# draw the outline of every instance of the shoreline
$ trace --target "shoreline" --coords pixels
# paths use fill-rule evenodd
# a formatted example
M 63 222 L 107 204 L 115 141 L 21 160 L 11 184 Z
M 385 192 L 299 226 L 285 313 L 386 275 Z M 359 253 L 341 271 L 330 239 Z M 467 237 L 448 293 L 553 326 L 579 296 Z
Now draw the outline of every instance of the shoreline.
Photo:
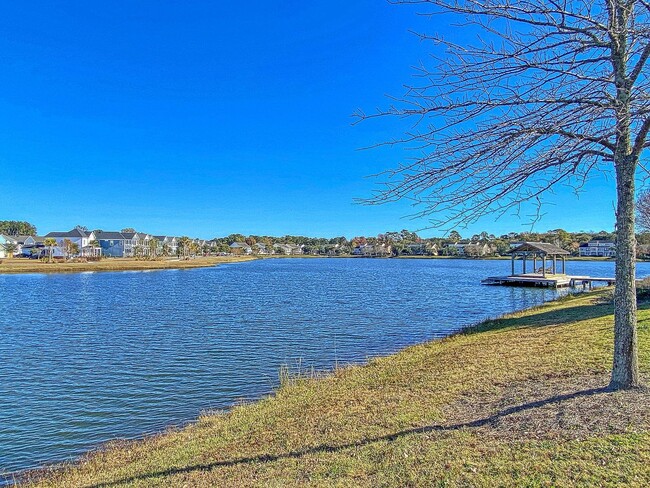
M 43 473 L 54 472 L 74 466 L 86 458 L 103 452 L 115 443 L 137 443 L 164 436 L 166 432 L 183 430 L 191 428 L 201 421 L 203 417 L 214 415 L 230 414 L 242 404 L 235 403 L 219 409 L 217 414 L 210 410 L 201 410 L 198 417 L 169 424 L 157 432 L 145 432 L 126 437 L 118 437 L 111 441 L 102 442 L 73 459 L 69 461 L 52 461 L 41 466 L 12 472 L 6 474 L 18 480 L 25 476 L 35 476 L 38 480 Z M 352 368 L 364 368 L 373 361 L 387 359 L 401 354 L 410 349 L 448 340 L 458 336 L 480 332 L 481 328 L 490 323 L 534 311 L 550 304 L 559 303 L 575 296 L 602 293 L 602 290 L 595 289 L 561 295 L 537 305 L 527 308 L 517 309 L 499 316 L 489 317 L 472 324 L 467 325 L 443 337 L 435 338 L 407 346 L 388 354 L 369 357 L 364 361 L 359 363 L 349 363 L 329 369 L 310 371 L 309 380 L 325 379 L 342 371 Z M 272 388 L 267 392 L 246 400 L 245 405 L 255 404 L 276 396 L 279 389 L 283 387 L 282 371 L 280 371 L 280 384 Z M 297 379 L 303 379 L 304 372 L 300 371 L 296 374 L 287 369 L 285 381 L 291 383 Z M 0 486 L 23 486 L 20 482 L 14 483 L 3 479 L 3 475 L 0 471 Z M 302 257 L 315 258 L 320 256 L 278 255 L 267 258 L 298 258 Z M 246 262 L 250 259 L 242 259 L 231 262 Z M 348 257 L 355 258 L 362 258 L 358 256 L 338 256 L 342 258 Z
M 167 425 L 158 432 L 142 433 L 127 437 L 119 437 L 114 440 L 101 443 L 69 461 L 52 461 L 41 466 L 8 473 L 7 476 L 12 476 L 16 481 L 25 476 L 29 477 L 34 476 L 38 479 L 46 473 L 54 472 L 73 467 L 87 458 L 105 451 L 114 443 L 126 444 L 142 442 L 163 436 L 168 432 L 189 429 L 199 423 L 203 417 L 214 415 L 231 414 L 240 404 L 234 403 L 218 410 L 219 413 L 213 413 L 209 410 L 202 410 L 198 417 L 180 422 Z M 350 368 L 362 368 L 375 360 L 386 359 L 400 354 L 409 349 L 447 340 L 462 335 L 478 332 L 485 324 L 534 311 L 547 305 L 562 301 L 579 293 L 569 293 L 531 307 L 512 311 L 501 316 L 487 318 L 476 323 L 468 325 L 444 337 L 432 339 L 405 347 L 390 354 L 368 357 L 364 362 L 345 364 L 341 367 L 337 366 L 331 369 L 312 371 L 309 379 L 317 381 L 328 377 Z M 283 387 L 282 378 L 280 384 L 258 397 L 247 400 L 245 404 L 254 404 L 276 396 L 279 389 Z M 21 482 L 13 482 L 2 479 L 4 474 L 0 473 L 0 486 L 22 486 Z M 280 255 L 278 256 L 268 256 L 268 258 L 294 258 L 307 257 L 314 258 L 319 256 Z M 292 372 L 288 370 L 286 380 L 290 383 L 296 379 L 292 377 Z M 596 290 L 578 292 L 582 295 L 599 292 Z M 302 379 L 303 372 L 299 371 L 297 375 L 298 379 Z M 354 258 L 362 258 L 358 256 L 337 256 L 341 258 L 349 257 Z M 234 262 L 243 262 L 247 260 L 233 261 Z
M 458 343 L 472 342 L 508 332 L 515 337 L 529 335 L 537 330 L 545 334 L 555 334 L 560 328 L 567 329 L 577 320 L 590 322 L 595 314 L 599 318 L 604 311 L 597 314 L 585 311 L 585 306 L 600 309 L 610 306 L 601 303 L 608 293 L 603 289 L 591 292 L 565 296 L 534 307 L 506 314 L 499 318 L 485 320 L 465 328 L 442 339 L 436 339 L 408 347 L 389 355 L 371 358 L 365 363 L 327 371 L 308 377 L 300 375 L 289 375 L 274 392 L 245 405 L 234 405 L 221 413 L 208 413 L 180 428 L 141 437 L 135 440 L 107 443 L 83 455 L 71 463 L 59 463 L 19 473 L 27 483 L 34 482 L 39 486 L 53 486 L 74 480 L 76 475 L 85 470 L 87 474 L 76 480 L 81 484 L 107 483 L 111 486 L 151 479 L 162 482 L 161 486 L 173 481 L 176 469 L 169 469 L 164 460 L 162 466 L 149 468 L 145 459 L 141 467 L 139 455 L 146 457 L 160 445 L 173 451 L 176 442 L 178 449 L 184 449 L 184 442 L 190 442 L 195 436 L 205 437 L 205 430 L 219 425 L 228 431 L 238 419 L 251 417 L 250 428 L 255 428 L 258 422 L 264 423 L 267 417 L 258 415 L 259 411 L 265 412 L 273 403 L 280 407 L 272 410 L 278 417 L 282 417 L 285 408 L 290 408 L 307 387 L 310 391 L 308 397 L 311 402 L 314 395 L 322 394 L 335 402 L 337 395 L 329 396 L 327 387 L 355 375 L 360 376 L 366 382 L 373 378 L 367 374 L 378 365 L 396 365 L 412 363 L 414 353 L 431 349 L 444 351 Z M 154 470 L 152 475 L 144 473 L 140 476 L 123 476 L 127 466 L 122 464 L 124 452 L 129 452 L 127 458 L 137 472 Z M 260 468 L 267 463 L 274 463 L 274 456 L 252 460 L 245 465 Z M 241 456 L 238 452 L 236 435 L 230 452 L 221 453 L 228 458 Z M 542 338 L 544 346 L 562 350 L 563 345 L 560 341 L 549 344 L 547 339 Z M 271 434 L 276 429 L 287 429 L 282 420 L 279 424 L 272 420 Z M 577 368 L 582 363 L 572 360 L 564 363 L 565 368 Z M 271 435 L 268 448 L 277 449 L 275 435 Z M 559 318 L 557 323 L 547 323 L 549 313 Z M 369 385 L 353 380 L 355 387 L 366 389 Z M 581 346 L 571 349 L 571 354 L 581 356 Z M 600 364 L 601 374 L 608 368 L 610 362 L 608 357 L 604 365 Z M 407 373 L 407 390 L 415 382 Z M 592 360 L 587 367 L 592 375 L 596 367 Z M 350 427 L 343 430 L 354 437 L 357 433 Z M 461 377 L 465 377 L 468 371 L 459 364 Z M 316 418 L 309 421 L 321 421 L 319 411 L 315 410 Z M 218 442 L 220 429 L 211 434 Z M 548 381 L 548 373 L 541 372 L 544 382 Z M 343 416 L 352 415 L 346 407 L 342 412 Z M 427 365 L 434 368 L 442 366 L 436 362 Z M 507 346 L 503 353 L 512 352 L 513 348 Z M 495 347 L 504 341 L 499 337 Z M 224 469 L 224 476 L 228 477 L 228 470 Z M 566 376 L 566 371 L 560 371 L 561 376 Z M 439 391 L 445 397 L 449 392 Z M 105 471 L 114 471 L 113 477 Z M 114 464 L 113 458 L 119 460 L 118 464 Z M 376 392 L 373 387 L 368 392 Z M 243 437 L 250 440 L 249 434 Z M 243 472 L 248 468 L 242 465 Z M 217 461 L 215 468 L 221 466 Z M 133 450 L 137 455 L 130 455 Z M 362 397 L 355 401 L 363 401 Z M 502 384 L 500 378 L 497 384 Z
M 202 257 L 186 260 L 173 259 L 151 260 L 139 260 L 132 258 L 105 258 L 100 261 L 82 262 L 57 262 L 49 263 L 23 258 L 4 258 L 0 260 L 0 274 L 28 274 L 32 273 L 41 274 L 100 272 L 137 271 L 176 269 L 190 269 L 208 267 L 229 263 L 245 262 L 260 259 L 313 259 L 317 258 L 326 259 L 332 258 L 341 259 L 393 259 L 416 260 L 449 260 L 478 261 L 511 260 L 506 256 L 500 256 L 480 258 L 467 258 L 455 256 L 425 256 L 369 257 L 349 255 L 341 256 L 295 255 L 231 255 L 227 256 L 218 256 Z M 613 258 L 583 257 L 571 257 L 566 261 L 614 262 Z M 645 260 L 637 260 L 637 262 L 645 262 Z
M 105 258 L 100 261 L 75 263 L 76 262 L 60 262 L 46 263 L 36 260 L 32 260 L 23 258 L 3 259 L 0 265 L 0 274 L 46 274 L 69 273 L 102 272 L 137 271 L 167 270 L 174 269 L 191 269 L 211 267 L 221 264 L 243 262 L 255 260 L 257 257 L 241 256 L 218 256 L 214 257 L 201 257 L 189 260 L 169 259 L 153 261 L 141 260 L 130 258 Z

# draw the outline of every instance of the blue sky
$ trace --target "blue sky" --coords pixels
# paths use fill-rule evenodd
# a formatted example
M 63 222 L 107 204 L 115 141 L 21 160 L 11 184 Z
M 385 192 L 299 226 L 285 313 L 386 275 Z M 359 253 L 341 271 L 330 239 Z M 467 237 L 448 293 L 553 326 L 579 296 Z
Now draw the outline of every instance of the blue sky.
M 77 224 L 108 230 L 132 227 L 151 233 L 211 237 L 229 234 L 375 235 L 386 230 L 426 228 L 427 221 L 404 218 L 414 210 L 404 203 L 372 207 L 355 204 L 353 199 L 369 196 L 377 181 L 367 177 L 394 166 L 400 154 L 393 150 L 358 150 L 363 147 L 396 137 L 407 127 L 400 120 L 382 120 L 353 125 L 351 115 L 358 107 L 368 112 L 388 104 L 387 94 L 400 95 L 413 72 L 412 66 L 427 60 L 428 48 L 408 30 L 436 32 L 458 40 L 471 34 L 444 24 L 441 19 L 418 16 L 416 7 L 391 5 L 381 0 L 333 0 L 326 2 L 110 2 L 16 2 L 5 4 L 0 22 L 0 114 L 0 170 L 4 181 L 0 195 L 0 219 L 29 220 L 42 232 L 68 229 Z M 566 188 L 549 197 L 546 214 L 535 229 L 612 230 L 613 222 L 614 183 L 601 175 L 590 182 L 578 199 Z M 525 215 L 495 221 L 488 217 L 460 233 L 466 236 L 484 230 L 497 234 L 529 229 Z M 422 236 L 442 235 L 441 230 L 424 230 Z

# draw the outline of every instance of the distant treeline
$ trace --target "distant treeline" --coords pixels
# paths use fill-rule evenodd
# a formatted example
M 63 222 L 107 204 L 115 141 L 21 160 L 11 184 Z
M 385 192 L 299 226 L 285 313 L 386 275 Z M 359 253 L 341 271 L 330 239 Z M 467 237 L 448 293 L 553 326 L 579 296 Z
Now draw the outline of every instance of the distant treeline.
M 336 248 L 340 253 L 351 252 L 359 246 L 368 245 L 390 245 L 394 254 L 408 254 L 413 248 L 412 244 L 422 244 L 424 248 L 434 250 L 436 254 L 445 254 L 450 245 L 461 243 L 487 244 L 493 249 L 495 254 L 506 254 L 511 248 L 511 244 L 526 241 L 545 242 L 554 244 L 577 255 L 580 244 L 593 240 L 615 241 L 615 233 L 605 231 L 593 232 L 569 232 L 562 229 L 551 230 L 540 233 L 532 232 L 510 233 L 497 236 L 487 232 L 464 236 L 459 231 L 451 231 L 445 237 L 423 238 L 415 232 L 404 229 L 398 232 L 390 231 L 374 236 L 356 236 L 350 239 L 343 236 L 331 238 L 323 238 L 291 235 L 277 236 L 232 234 L 224 237 L 218 237 L 211 240 L 216 243 L 227 246 L 234 242 L 244 242 L 250 246 L 260 243 L 270 248 L 275 244 L 294 244 L 303 247 L 305 253 Z M 646 232 L 637 235 L 639 244 L 650 244 L 650 233 Z
M 461 243 L 488 244 L 495 254 L 505 254 L 510 250 L 513 243 L 526 241 L 549 242 L 577 254 L 580 244 L 593 240 L 615 241 L 616 237 L 614 232 L 601 231 L 597 232 L 569 232 L 562 229 L 556 229 L 543 232 L 513 232 L 499 236 L 486 232 L 470 235 L 463 235 L 455 229 L 443 237 L 425 238 L 412 231 L 405 229 L 399 231 L 390 231 L 374 236 L 356 236 L 349 239 L 344 236 L 330 238 L 295 235 L 276 236 L 232 234 L 222 237 L 217 237 L 211 240 L 211 245 L 225 251 L 230 250 L 229 246 L 234 242 L 246 243 L 250 246 L 263 243 L 270 250 L 276 244 L 290 244 L 302 247 L 305 254 L 335 250 L 339 253 L 351 253 L 354 249 L 364 245 L 377 246 L 382 245 L 391 247 L 393 254 L 408 254 L 413 248 L 413 244 L 421 244 L 424 249 L 435 249 L 435 254 L 446 254 L 451 245 Z M 26 221 L 18 221 L 2 220 L 0 224 L 0 234 L 11 236 L 20 235 L 36 235 L 37 231 L 36 226 Z M 650 231 L 637 234 L 638 245 L 650 246 Z

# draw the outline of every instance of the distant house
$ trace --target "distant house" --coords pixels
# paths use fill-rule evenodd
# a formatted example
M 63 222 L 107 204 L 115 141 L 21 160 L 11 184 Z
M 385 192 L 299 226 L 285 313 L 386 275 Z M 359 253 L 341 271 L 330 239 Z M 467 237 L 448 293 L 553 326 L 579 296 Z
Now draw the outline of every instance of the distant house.
M 468 257 L 482 257 L 490 255 L 494 253 L 494 251 L 490 245 L 486 243 L 471 243 L 464 246 L 464 255 Z
M 96 237 L 100 245 L 102 255 L 110 257 L 125 257 L 125 244 L 126 238 L 122 233 L 110 231 L 103 232 L 97 232 Z
M 31 243 L 31 236 L 23 235 L 18 235 L 14 236 L 5 236 L 9 243 L 11 243 L 14 247 L 13 256 L 22 255 L 24 246 L 25 246 L 26 242 Z
M 616 244 L 614 242 L 610 241 L 593 240 L 579 245 L 579 256 L 584 257 L 615 257 L 616 253 L 615 248 Z
M 34 255 L 38 255 L 42 253 L 44 248 L 44 241 L 45 237 L 41 236 L 16 236 L 16 238 L 20 244 L 20 254 L 25 257 L 28 257 Z
M 465 241 L 448 244 L 445 248 L 445 253 L 449 255 L 454 255 L 470 257 L 482 257 L 494 254 L 495 250 L 490 244 L 477 242 Z
M 445 248 L 446 254 L 464 256 L 465 254 L 465 246 L 472 244 L 468 241 L 462 241 L 455 243 L 449 243 Z
M 150 254 L 150 241 L 154 237 L 148 234 L 140 232 L 125 232 L 121 233 L 124 237 L 124 257 L 144 256 Z
M 154 236 L 146 233 L 137 233 L 139 237 L 138 246 L 139 246 L 136 250 L 138 255 L 147 256 L 152 255 L 154 252 L 157 253 L 157 247 L 158 243 L 155 239 Z
M 239 242 L 235 241 L 229 245 L 231 251 L 237 253 L 241 253 L 249 255 L 253 252 L 252 248 L 247 243 L 243 242 Z
M 0 258 L 6 258 L 7 256 L 6 244 L 9 243 L 7 237 L 1 234 L 0 235 Z
M 50 232 L 43 238 L 52 238 L 56 240 L 58 250 L 54 250 L 54 255 L 62 255 L 63 253 L 64 242 L 67 240 L 77 245 L 79 249 L 78 255 L 88 257 L 101 255 L 101 248 L 95 247 L 90 244 L 97 239 L 93 231 L 85 231 L 79 228 L 76 228 L 67 232 Z
M 253 247 L 253 251 L 257 253 L 258 254 L 265 255 L 270 254 L 269 250 L 265 244 L 263 243 L 257 243 L 252 246 Z
M 169 255 L 176 255 L 178 246 L 177 238 L 173 236 L 153 236 L 153 238 L 157 240 L 158 244 L 158 252 L 162 255 L 165 249 Z
M 17 237 L 19 236 L 0 235 L 0 246 L 2 246 L 3 254 L 1 257 L 12 257 L 17 255 L 21 253 L 22 246 L 20 241 Z
M 355 247 L 352 252 L 353 255 L 357 255 L 367 257 L 379 257 L 386 256 L 390 255 L 392 250 L 392 246 L 385 244 L 374 244 L 376 245 L 366 243 Z
M 302 246 L 292 244 L 284 243 L 277 243 L 279 244 L 274 244 L 273 249 L 282 254 L 293 255 L 298 255 L 303 254 Z
M 436 244 L 431 243 L 427 242 L 420 242 L 418 243 L 412 243 L 407 245 L 406 248 L 409 254 L 414 255 L 438 255 L 438 250 Z

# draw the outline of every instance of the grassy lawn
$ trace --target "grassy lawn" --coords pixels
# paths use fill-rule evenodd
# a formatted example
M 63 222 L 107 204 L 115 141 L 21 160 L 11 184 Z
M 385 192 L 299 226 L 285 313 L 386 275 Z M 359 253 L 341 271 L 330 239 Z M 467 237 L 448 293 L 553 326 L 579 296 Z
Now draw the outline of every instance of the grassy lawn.
M 38 486 L 61 487 L 166 486 L 479 486 L 650 486 L 650 391 L 646 389 L 615 393 L 606 391 L 612 346 L 612 306 L 606 290 L 569 298 L 483 324 L 466 333 L 408 348 L 395 355 L 371 360 L 367 365 L 343 368 L 320 378 L 288 378 L 274 396 L 221 413 L 206 414 L 193 426 L 133 442 L 116 442 L 70 466 L 54 469 L 31 480 Z M 642 374 L 646 383 L 650 377 L 650 305 L 641 305 L 639 327 Z
M 250 260 L 255 258 L 243 256 L 219 256 L 217 257 L 200 257 L 188 260 L 183 260 L 168 258 L 152 261 L 129 258 L 108 258 L 93 262 L 55 262 L 49 263 L 36 260 L 21 258 L 4 259 L 0 260 L 0 274 L 31 273 L 51 273 L 97 271 L 155 270 L 160 269 L 181 269 L 213 266 L 218 264 Z

